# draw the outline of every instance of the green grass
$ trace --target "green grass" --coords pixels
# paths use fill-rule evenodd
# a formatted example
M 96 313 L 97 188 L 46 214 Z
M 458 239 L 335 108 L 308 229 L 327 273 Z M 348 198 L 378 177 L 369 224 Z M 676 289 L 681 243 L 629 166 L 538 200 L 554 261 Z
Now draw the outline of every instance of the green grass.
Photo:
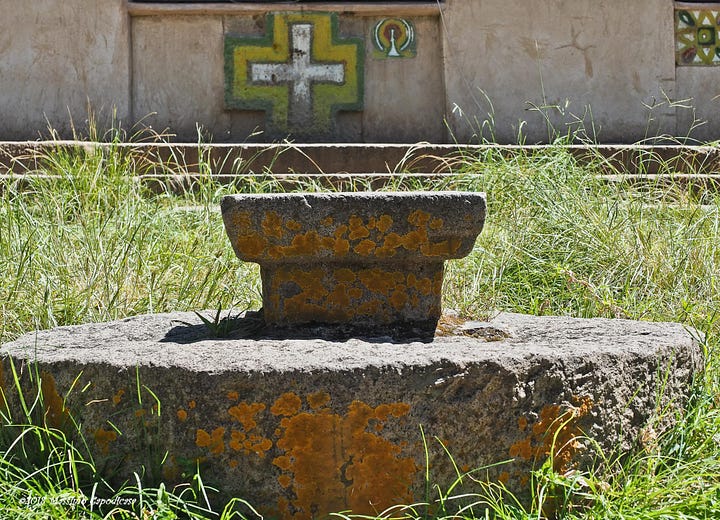
M 540 518 L 549 511 L 541 507 L 545 496 L 557 497 L 554 515 L 560 518 L 720 518 L 720 406 L 717 362 L 720 258 L 720 205 L 713 195 L 694 196 L 675 188 L 647 186 L 641 190 L 599 180 L 601 163 L 579 166 L 565 150 L 552 148 L 543 154 L 503 156 L 490 150 L 477 157 L 458 157 L 455 177 L 434 181 L 395 181 L 391 189 L 468 189 L 488 192 L 488 220 L 471 256 L 449 264 L 444 295 L 445 305 L 475 318 L 499 309 L 525 313 L 679 321 L 706 333 L 707 372 L 695 391 L 691 407 L 672 430 L 657 433 L 649 430 L 642 450 L 623 458 L 608 454 L 602 470 L 561 475 L 553 472 L 551 463 L 538 467 L 531 484 L 535 499 L 532 508 L 524 511 L 500 485 L 484 483 L 473 474 L 461 475 L 453 489 L 436 489 L 429 483 L 434 518 Z M 3 185 L 0 201 L 0 343 L 35 329 L 120 318 L 140 313 L 227 308 L 239 310 L 260 308 L 259 269 L 236 259 L 224 234 L 217 201 L 223 194 L 238 191 L 269 191 L 283 189 L 278 183 L 248 179 L 226 188 L 201 178 L 199 190 L 178 195 L 152 193 L 133 179 L 143 159 L 111 148 L 105 151 L 59 152 L 44 157 L 44 173 L 60 176 L 56 181 L 32 180 Z M 107 485 L 88 452 L 68 441 L 64 433 L 48 426 L 37 415 L 39 396 L 22 419 L 6 419 L 0 437 L 0 518 L 174 518 L 179 515 L 210 518 L 252 515 L 246 504 L 237 501 L 226 511 L 210 511 L 203 496 L 209 492 L 198 474 L 183 487 L 169 490 L 162 485 L 144 488 L 140 479 L 116 490 Z M 72 504 L 72 500 L 94 493 L 101 497 L 134 499 L 134 509 L 114 504 L 99 510 Z M 427 505 L 400 506 L 386 514 L 427 518 Z M 163 166 L 182 174 L 182 166 Z M 314 183 L 305 190 L 323 189 Z

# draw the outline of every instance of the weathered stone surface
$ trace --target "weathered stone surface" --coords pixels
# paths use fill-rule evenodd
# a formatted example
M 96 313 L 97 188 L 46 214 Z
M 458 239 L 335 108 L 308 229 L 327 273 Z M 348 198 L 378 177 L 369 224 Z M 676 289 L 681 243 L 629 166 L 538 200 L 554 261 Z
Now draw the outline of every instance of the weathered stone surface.
M 11 0 L 0 0 L 0 81 L 0 136 L 5 139 L 37 139 L 39 135 L 50 135 L 49 126 L 60 136 L 68 137 L 97 130 L 101 136 L 112 121 L 127 128 L 132 127 L 130 101 L 131 97 L 130 74 L 132 55 L 129 50 L 130 23 L 124 0 L 104 0 L 100 2 L 87 2 L 83 0 L 36 0 L 28 4 Z M 97 128 L 88 129 L 88 117 Z
M 144 464 L 147 479 L 182 480 L 199 462 L 204 481 L 221 489 L 221 498 L 243 496 L 266 513 L 285 518 L 307 518 L 331 511 L 352 508 L 354 512 L 373 514 L 391 505 L 425 500 L 425 457 L 420 430 L 421 425 L 427 439 L 441 438 L 461 469 L 514 460 L 488 470 L 488 478 L 504 480 L 512 491 L 524 490 L 530 468 L 554 450 L 556 468 L 583 467 L 594 459 L 593 440 L 607 453 L 635 447 L 640 433 L 648 424 L 659 430 L 675 409 L 683 406 L 693 378 L 703 367 L 701 346 L 680 324 L 500 314 L 490 321 L 465 323 L 465 335 L 438 337 L 431 342 L 387 343 L 382 337 L 334 342 L 322 340 L 212 339 L 193 312 L 136 317 L 114 322 L 60 328 L 29 334 L 2 347 L 5 391 L 13 404 L 7 355 L 13 356 L 25 386 L 37 360 L 50 421 L 61 426 L 67 409 L 74 414 L 100 467 L 118 468 L 115 479 L 128 478 Z M 454 470 L 442 448 L 431 439 L 429 449 L 432 481 L 444 487 L 455 479 Z
M 501 142 L 550 142 L 566 134 L 569 128 L 577 128 L 604 142 L 636 142 L 648 135 L 685 135 L 675 132 L 676 113 L 682 112 L 665 98 L 682 99 L 676 90 L 672 3 L 664 0 L 639 0 L 634 2 L 579 0 L 561 0 L 550 9 L 546 3 L 509 3 L 502 0 L 492 0 L 479 3 L 462 0 L 448 0 L 443 8 L 444 64 L 448 123 L 452 136 L 462 141 L 478 138 Z M 632 38 L 633 34 L 643 34 L 644 38 Z M 701 92 L 697 89 L 692 91 L 693 97 Z
M 226 229 L 234 250 L 240 259 L 259 263 L 261 267 L 264 318 L 269 325 L 338 324 L 362 331 L 385 331 L 402 335 L 412 330 L 432 334 L 439 318 L 444 260 L 463 257 L 470 252 L 485 220 L 485 195 L 481 193 L 457 192 L 407 192 L 403 193 L 360 192 L 356 193 L 328 193 L 237 195 L 224 197 L 221 206 Z

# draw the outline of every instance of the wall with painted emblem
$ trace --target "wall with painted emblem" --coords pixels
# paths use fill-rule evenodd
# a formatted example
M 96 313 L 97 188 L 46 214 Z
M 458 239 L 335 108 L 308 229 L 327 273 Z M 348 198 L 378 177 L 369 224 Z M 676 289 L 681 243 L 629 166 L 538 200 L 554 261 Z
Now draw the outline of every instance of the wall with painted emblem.
M 48 137 L 50 125 L 60 137 L 73 137 L 73 127 L 84 129 L 90 106 L 101 129 L 118 120 L 130 133 L 146 126 L 180 141 L 211 140 L 215 142 L 275 141 L 318 142 L 548 142 L 572 133 L 598 142 L 629 142 L 664 134 L 714 140 L 720 131 L 720 119 L 713 117 L 720 97 L 719 4 L 681 3 L 668 0 L 607 1 L 573 0 L 404 2 L 273 3 L 133 2 L 106 0 L 89 5 L 79 0 L 38 0 L 18 8 L 12 0 L 0 0 L 7 15 L 0 20 L 0 140 Z

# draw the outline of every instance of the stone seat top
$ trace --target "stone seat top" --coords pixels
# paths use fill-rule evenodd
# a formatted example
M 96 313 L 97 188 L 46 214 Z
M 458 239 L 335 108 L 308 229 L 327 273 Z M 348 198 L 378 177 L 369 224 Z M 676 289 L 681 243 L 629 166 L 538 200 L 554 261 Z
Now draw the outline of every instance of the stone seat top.
M 260 263 L 340 262 L 344 263 L 429 262 L 462 257 L 469 253 L 484 224 L 486 208 L 484 193 L 452 191 L 432 192 L 357 192 L 238 195 L 225 196 L 221 205 L 225 226 L 236 255 L 242 260 Z

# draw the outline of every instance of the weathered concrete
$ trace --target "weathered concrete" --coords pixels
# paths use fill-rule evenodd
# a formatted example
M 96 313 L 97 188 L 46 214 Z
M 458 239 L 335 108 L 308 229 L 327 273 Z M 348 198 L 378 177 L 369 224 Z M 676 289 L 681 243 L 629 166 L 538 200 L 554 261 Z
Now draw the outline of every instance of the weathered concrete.
M 130 82 L 129 21 L 124 0 L 106 0 L 88 3 L 84 0 L 35 0 L 31 3 L 19 3 L 14 0 L 0 0 L 0 88 L 0 137 L 35 139 L 41 135 L 48 136 L 48 125 L 56 129 L 59 135 L 72 137 L 73 125 L 81 132 L 86 132 L 89 106 L 94 114 L 97 125 L 101 130 L 110 127 L 113 114 L 127 129 L 135 122 L 130 120 Z
M 378 333 L 383 330 L 392 335 L 433 335 L 440 314 L 444 260 L 464 257 L 471 251 L 485 221 L 485 195 L 481 193 L 459 192 L 356 192 L 352 193 L 309 193 L 238 195 L 224 196 L 221 205 L 226 231 L 235 252 L 240 259 L 261 264 L 264 318 L 268 325 L 287 327 L 303 325 L 341 325 L 349 330 Z
M 197 138 L 197 124 L 216 141 L 270 141 L 286 139 L 287 134 L 268 127 L 266 114 L 259 110 L 237 110 L 225 106 L 225 94 L 223 39 L 226 34 L 247 39 L 261 39 L 267 30 L 266 21 L 257 11 L 248 13 L 243 9 L 234 10 L 229 8 L 220 11 L 190 10 L 189 14 L 162 16 L 135 16 L 132 20 L 133 71 L 133 106 L 135 117 L 159 131 L 168 128 L 179 140 L 192 141 Z M 424 16 L 414 21 L 424 38 L 419 44 L 420 59 L 396 60 L 378 60 L 372 58 L 373 48 L 367 41 L 363 48 L 361 80 L 365 94 L 359 102 L 363 110 L 356 112 L 342 111 L 335 115 L 337 123 L 329 135 L 324 131 L 311 135 L 300 135 L 301 141 L 316 140 L 335 142 L 385 141 L 389 142 L 446 141 L 443 104 L 427 102 L 444 98 L 442 58 L 437 17 Z M 377 20 L 372 14 L 344 12 L 339 19 L 339 34 L 363 40 Z M 284 5 L 280 13 L 290 10 Z M 425 5 L 419 12 L 428 11 Z
M 592 320 L 500 314 L 487 323 L 466 322 L 463 334 L 438 337 L 432 342 L 387 343 L 380 338 L 335 342 L 318 339 L 213 339 L 193 312 L 136 317 L 114 322 L 60 328 L 29 334 L 2 347 L 3 387 L 12 406 L 14 402 L 7 356 L 12 356 L 26 386 L 37 361 L 49 424 L 68 428 L 67 413 L 75 415 L 100 468 L 106 467 L 116 481 L 129 478 L 144 465 L 146 480 L 162 479 L 169 483 L 189 478 L 198 460 L 205 483 L 220 487 L 222 500 L 232 496 L 245 497 L 267 514 L 301 519 L 351 507 L 355 513 L 374 514 L 391 505 L 425 500 L 425 459 L 420 426 L 429 440 L 430 478 L 445 489 L 457 477 L 448 458 L 434 438 L 441 439 L 462 470 L 513 460 L 487 470 L 488 479 L 504 481 L 513 492 L 527 493 L 528 471 L 553 452 L 556 469 L 584 468 L 594 460 L 593 441 L 608 454 L 637 447 L 641 432 L 660 432 L 686 400 L 692 379 L 703 367 L 701 348 L 682 325 L 599 319 Z
M 554 136 L 548 134 L 548 122 L 559 135 L 565 135 L 581 121 L 591 140 L 602 142 L 626 142 L 662 134 L 675 135 L 675 109 L 665 102 L 665 93 L 671 99 L 675 98 L 673 2 L 666 0 L 640 0 L 632 2 L 580 0 L 508 3 L 503 0 L 475 2 L 448 0 L 443 11 L 445 23 L 444 45 L 447 110 L 452 131 L 462 142 L 481 131 L 485 138 L 516 143 L 520 132 L 530 142 L 553 140 Z M 489 126 L 481 129 L 482 121 L 489 121 Z
M 502 142 L 517 142 L 520 133 L 529 142 L 553 140 L 548 123 L 561 135 L 583 126 L 589 138 L 602 142 L 633 142 L 660 134 L 684 135 L 697 116 L 708 122 L 693 133 L 699 138 L 715 139 L 720 125 L 712 115 L 718 100 L 714 68 L 675 66 L 674 8 L 709 9 L 713 4 L 684 4 L 667 0 L 639 0 L 635 2 L 578 0 L 532 1 L 509 5 L 504 0 L 427 2 L 305 3 L 141 3 L 107 0 L 89 7 L 82 0 L 42 0 L 21 4 L 8 0 L 0 0 L 5 15 L 0 22 L 0 139 L 33 139 L 46 129 L 46 119 L 65 137 L 71 137 L 70 113 L 77 127 L 83 130 L 87 102 L 108 114 L 114 105 L 126 128 L 140 120 L 158 130 L 168 129 L 180 140 L 195 140 L 198 125 L 217 142 L 273 141 L 287 136 L 267 133 L 263 111 L 229 110 L 224 105 L 223 38 L 229 33 L 251 38 L 265 35 L 264 18 L 269 13 L 335 13 L 341 36 L 364 42 L 364 97 L 362 111 L 339 111 L 334 132 L 320 136 L 329 141 L 400 142 L 467 142 L 481 137 Z M 382 19 L 395 17 L 410 21 L 416 30 L 416 56 L 378 60 L 373 53 L 373 27 Z
M 179 141 L 197 142 L 199 128 L 205 136 L 210 131 L 215 139 L 242 141 L 262 124 L 262 113 L 239 113 L 225 112 L 223 105 L 224 88 L 223 69 L 223 21 L 221 17 L 194 16 L 175 17 L 170 21 L 155 17 L 134 19 L 132 25 L 133 71 L 133 112 L 137 119 L 142 119 L 144 123 L 160 133 L 167 129 L 176 135 Z
M 715 85 L 708 87 L 717 77 L 718 67 L 678 67 L 676 74 L 676 97 L 684 102 L 678 104 L 676 134 L 680 136 L 688 135 L 699 141 L 716 141 L 719 136 L 718 130 L 713 123 L 708 124 L 707 121 L 713 121 L 720 105 L 720 89 Z

